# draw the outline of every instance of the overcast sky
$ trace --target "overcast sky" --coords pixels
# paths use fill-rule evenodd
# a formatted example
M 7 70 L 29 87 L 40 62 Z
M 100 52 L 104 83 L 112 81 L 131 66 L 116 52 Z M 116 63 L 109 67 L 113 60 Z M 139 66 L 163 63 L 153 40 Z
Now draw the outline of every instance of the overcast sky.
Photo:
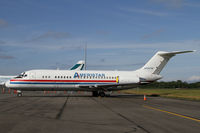
M 197 50 L 197 52 L 182 55 L 178 55 L 171 60 L 160 74 L 164 76 L 163 80 L 167 81 L 174 80 L 183 80 L 187 81 L 196 80 L 200 80 L 200 0 L 0 0 L 0 75 L 14 75 L 30 69 L 56 69 L 57 67 L 61 69 L 67 69 L 78 61 L 84 58 L 84 46 L 87 42 L 87 61 L 88 69 L 119 70 L 134 70 L 141 67 L 158 51 Z

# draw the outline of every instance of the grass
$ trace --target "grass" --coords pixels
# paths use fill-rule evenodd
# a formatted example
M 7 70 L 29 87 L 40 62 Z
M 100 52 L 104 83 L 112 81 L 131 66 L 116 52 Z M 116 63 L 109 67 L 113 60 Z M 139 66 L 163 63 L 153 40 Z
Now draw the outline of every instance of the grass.
M 172 98 L 184 99 L 191 100 L 196 100 L 200 101 L 200 89 L 131 89 L 127 90 L 123 90 L 122 92 L 132 94 L 147 95 L 156 96 L 156 95 L 158 96 Z

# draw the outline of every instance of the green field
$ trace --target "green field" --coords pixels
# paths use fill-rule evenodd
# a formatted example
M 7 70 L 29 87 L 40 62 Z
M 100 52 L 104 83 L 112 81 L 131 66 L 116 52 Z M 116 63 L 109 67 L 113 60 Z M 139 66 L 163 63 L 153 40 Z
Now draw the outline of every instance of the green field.
M 148 95 L 153 96 L 158 96 L 172 98 L 184 99 L 193 100 L 199 100 L 200 102 L 200 89 L 130 89 L 128 90 L 124 90 L 121 92 L 132 94 Z

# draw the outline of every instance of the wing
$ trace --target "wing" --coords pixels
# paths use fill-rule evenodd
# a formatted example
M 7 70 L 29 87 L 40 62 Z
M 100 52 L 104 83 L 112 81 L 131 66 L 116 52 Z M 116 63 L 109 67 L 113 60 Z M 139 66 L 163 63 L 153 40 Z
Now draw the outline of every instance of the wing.
M 116 89 L 117 90 L 121 90 L 119 89 L 126 87 L 124 86 L 129 87 L 135 87 L 135 86 L 139 84 L 137 83 L 116 83 L 114 84 L 101 84 L 87 85 L 83 85 L 79 84 L 81 85 L 76 85 L 76 87 L 81 88 L 93 90 L 105 90 L 106 91 Z

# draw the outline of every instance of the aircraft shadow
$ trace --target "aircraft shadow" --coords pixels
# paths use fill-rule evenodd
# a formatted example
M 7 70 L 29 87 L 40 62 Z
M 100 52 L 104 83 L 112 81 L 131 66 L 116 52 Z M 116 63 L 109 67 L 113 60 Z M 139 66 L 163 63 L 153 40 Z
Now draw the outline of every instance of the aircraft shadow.
M 77 94 L 73 95 L 24 95 L 21 97 L 94 97 L 91 95 L 83 95 L 85 94 L 81 95 L 82 94 L 76 95 Z M 141 98 L 144 96 L 140 95 L 126 94 L 113 94 L 111 95 L 107 95 L 104 97 L 101 98 Z

